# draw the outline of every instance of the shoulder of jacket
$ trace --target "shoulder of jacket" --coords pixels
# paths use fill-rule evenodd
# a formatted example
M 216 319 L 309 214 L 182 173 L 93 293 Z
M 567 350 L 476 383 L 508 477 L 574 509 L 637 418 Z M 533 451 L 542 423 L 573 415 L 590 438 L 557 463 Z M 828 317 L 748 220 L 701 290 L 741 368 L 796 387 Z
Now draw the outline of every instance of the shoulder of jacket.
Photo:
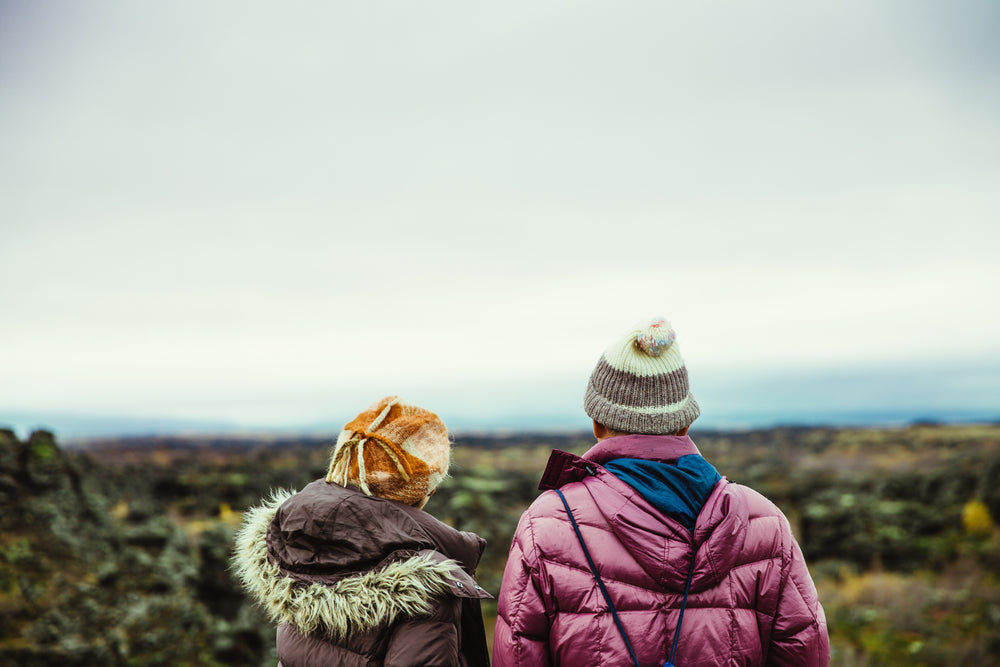
M 573 509 L 576 520 L 580 522 L 580 513 L 585 512 L 588 506 L 592 506 L 604 493 L 603 484 L 592 476 L 585 479 L 568 483 L 558 489 L 544 490 L 532 503 L 522 516 L 515 534 L 515 539 L 520 541 L 525 558 L 530 559 L 538 555 L 539 549 L 544 553 L 553 541 L 561 541 L 566 534 L 572 535 L 571 521 L 564 505 L 557 492 L 562 492 L 568 504 Z M 557 530 L 551 529 L 557 525 L 562 526 Z
M 783 512 L 769 499 L 761 493 L 750 487 L 732 481 L 728 481 L 726 491 L 732 493 L 739 493 L 746 501 L 750 519 L 769 517 L 778 517 L 785 519 Z
M 569 519 L 562 501 L 557 493 L 561 491 L 571 508 L 585 502 L 588 503 L 593 502 L 592 495 L 600 495 L 600 490 L 585 490 L 584 486 L 586 482 L 583 480 L 569 483 L 560 488 L 544 490 L 531 504 L 525 513 L 525 517 L 533 524 L 539 521 L 555 520 L 569 523 Z
M 777 505 L 761 493 L 750 487 L 730 482 L 727 491 L 741 494 L 747 504 L 748 513 L 747 520 L 751 527 L 757 525 L 758 529 L 753 529 L 748 532 L 748 541 L 743 551 L 743 555 L 760 557 L 761 553 L 768 552 L 772 558 L 780 558 L 783 568 L 789 560 L 794 539 L 789 521 Z M 761 529 L 761 526 L 771 525 L 772 529 Z
M 538 552 L 539 525 L 549 521 L 565 520 L 565 516 L 559 517 L 556 513 L 557 509 L 564 513 L 562 506 L 554 490 L 545 490 L 537 497 L 522 514 L 516 528 L 513 540 L 519 547 L 524 560 L 530 567 L 535 562 Z

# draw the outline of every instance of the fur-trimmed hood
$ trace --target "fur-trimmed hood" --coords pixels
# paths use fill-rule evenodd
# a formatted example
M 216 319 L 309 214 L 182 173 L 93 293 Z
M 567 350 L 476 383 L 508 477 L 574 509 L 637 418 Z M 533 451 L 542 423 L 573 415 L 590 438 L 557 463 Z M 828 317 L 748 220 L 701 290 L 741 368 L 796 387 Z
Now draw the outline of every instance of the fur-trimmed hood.
M 398 619 L 429 614 L 434 597 L 448 596 L 474 598 L 491 598 L 472 577 L 485 543 L 476 535 L 455 530 L 412 506 L 377 498 L 318 479 L 299 492 L 277 491 L 261 505 L 248 510 L 235 541 L 233 566 L 246 589 L 276 623 L 288 623 L 306 634 L 318 631 L 335 638 L 393 624 Z

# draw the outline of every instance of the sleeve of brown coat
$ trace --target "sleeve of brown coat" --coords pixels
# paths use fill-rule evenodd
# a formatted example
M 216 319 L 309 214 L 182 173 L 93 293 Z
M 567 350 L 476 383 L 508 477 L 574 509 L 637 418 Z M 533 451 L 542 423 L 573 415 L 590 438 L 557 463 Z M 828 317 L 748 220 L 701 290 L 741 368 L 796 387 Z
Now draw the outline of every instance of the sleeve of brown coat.
M 458 630 L 453 622 L 433 618 L 409 620 L 396 626 L 389 641 L 388 648 L 384 663 L 385 667 L 455 667 L 460 666 Z

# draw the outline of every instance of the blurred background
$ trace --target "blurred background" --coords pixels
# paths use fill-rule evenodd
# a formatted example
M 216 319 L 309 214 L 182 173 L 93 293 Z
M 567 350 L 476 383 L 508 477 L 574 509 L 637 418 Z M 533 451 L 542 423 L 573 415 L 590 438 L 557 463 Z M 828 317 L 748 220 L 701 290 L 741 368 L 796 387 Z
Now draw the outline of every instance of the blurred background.
M 674 3 L 465 3 L 61 2 L 1 1 L 0 22 L 0 420 L 23 433 L 42 425 L 68 437 L 187 431 L 328 431 L 380 396 L 394 393 L 433 407 L 456 429 L 587 428 L 581 408 L 585 380 L 602 349 L 636 321 L 664 315 L 675 324 L 706 425 L 722 427 L 799 423 L 900 423 L 915 418 L 977 420 L 1000 416 L 1000 274 L 994 252 L 1000 237 L 1000 6 L 990 0 L 845 2 L 809 7 L 792 2 L 684 7 Z
M 514 529 L 553 447 L 582 453 L 593 443 L 581 404 L 587 378 L 602 350 L 635 323 L 663 315 L 673 322 L 702 414 L 691 433 L 720 473 L 764 492 L 786 512 L 813 572 L 829 620 L 834 666 L 1000 664 L 1000 271 L 1000 4 L 992 0 L 848 0 L 837 3 L 504 2 L 169 2 L 0 0 L 0 665 L 274 665 L 274 626 L 243 596 L 228 566 L 241 513 L 277 487 L 296 489 L 324 474 L 330 443 L 343 423 L 380 396 L 396 394 L 438 412 L 457 436 L 452 474 L 426 509 L 454 527 L 481 533 L 489 545 L 477 576 L 496 594 Z M 496 607 L 486 604 L 488 634 Z

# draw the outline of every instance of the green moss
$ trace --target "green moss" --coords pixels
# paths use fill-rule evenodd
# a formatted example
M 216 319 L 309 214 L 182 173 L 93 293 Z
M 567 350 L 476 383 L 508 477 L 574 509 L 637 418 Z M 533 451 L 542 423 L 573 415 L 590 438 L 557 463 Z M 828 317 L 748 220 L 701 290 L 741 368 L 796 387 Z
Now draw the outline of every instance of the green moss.
M 54 443 L 44 440 L 40 440 L 31 443 L 30 452 L 32 457 L 40 461 L 47 462 L 56 458 L 58 453 Z
M 33 559 L 33 554 L 31 544 L 27 538 L 20 538 L 0 547 L 0 561 L 13 565 L 17 565 L 29 562 Z

